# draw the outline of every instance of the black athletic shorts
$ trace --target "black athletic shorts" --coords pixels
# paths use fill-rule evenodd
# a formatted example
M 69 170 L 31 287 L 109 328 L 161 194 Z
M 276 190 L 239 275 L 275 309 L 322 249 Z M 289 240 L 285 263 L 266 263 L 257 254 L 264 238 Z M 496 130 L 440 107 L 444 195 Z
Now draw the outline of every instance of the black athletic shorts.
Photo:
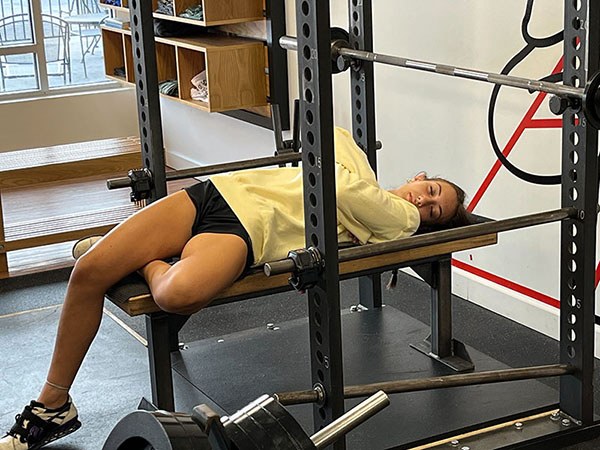
M 243 274 L 245 274 L 249 268 L 253 263 L 254 258 L 250 236 L 228 204 L 210 180 L 184 188 L 196 207 L 196 215 L 192 229 L 192 235 L 204 233 L 212 233 L 231 234 L 236 235 L 242 238 L 246 244 L 248 250 L 246 263 Z

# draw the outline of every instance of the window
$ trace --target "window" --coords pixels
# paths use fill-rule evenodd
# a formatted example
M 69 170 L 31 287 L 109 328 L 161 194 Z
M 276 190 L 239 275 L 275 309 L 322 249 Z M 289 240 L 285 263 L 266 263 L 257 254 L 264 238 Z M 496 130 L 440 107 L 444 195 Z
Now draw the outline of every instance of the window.
M 95 85 L 108 82 L 105 77 L 100 25 L 109 14 L 105 9 L 100 8 L 97 0 L 0 0 L 0 100 L 10 97 L 52 93 L 67 87 Z

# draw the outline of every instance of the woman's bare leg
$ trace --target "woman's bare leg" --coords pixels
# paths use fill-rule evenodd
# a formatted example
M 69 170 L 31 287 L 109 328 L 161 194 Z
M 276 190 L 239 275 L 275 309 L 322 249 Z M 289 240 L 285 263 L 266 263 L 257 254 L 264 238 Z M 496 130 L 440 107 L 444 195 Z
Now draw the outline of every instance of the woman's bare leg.
M 104 294 L 108 288 L 127 275 L 144 266 L 151 261 L 170 257 L 181 253 L 191 236 L 191 229 L 197 210 L 185 191 L 180 191 L 143 209 L 129 218 L 110 232 L 91 249 L 77 261 L 70 278 L 61 315 L 52 359 L 47 380 L 56 386 L 70 387 L 76 375 L 101 322 Z M 61 406 L 66 401 L 67 391 L 45 384 L 37 400 L 49 407 Z
M 205 233 L 195 236 L 188 241 L 182 252 L 180 261 L 172 266 L 162 261 L 152 261 L 142 269 L 142 273 L 149 285 L 156 303 L 165 311 L 182 314 L 190 314 L 196 312 L 205 306 L 222 291 L 231 285 L 241 274 L 245 266 L 248 250 L 245 241 L 237 235 L 210 233 Z

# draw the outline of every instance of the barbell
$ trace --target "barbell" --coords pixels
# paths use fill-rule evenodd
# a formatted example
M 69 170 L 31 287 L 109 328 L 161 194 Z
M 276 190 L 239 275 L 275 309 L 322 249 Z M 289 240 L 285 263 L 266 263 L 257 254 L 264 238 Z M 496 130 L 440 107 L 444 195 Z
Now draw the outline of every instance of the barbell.
M 331 32 L 331 51 L 332 69 L 334 73 L 346 70 L 357 61 L 364 61 L 423 71 L 431 72 L 443 75 L 468 79 L 533 91 L 543 92 L 555 95 L 563 102 L 551 102 L 551 109 L 554 114 L 561 114 L 569 107 L 578 110 L 583 110 L 586 120 L 596 129 L 600 129 L 600 71 L 593 74 L 584 88 L 490 72 L 480 70 L 456 67 L 449 65 L 382 54 L 351 48 L 348 40 L 343 38 L 339 28 L 333 28 Z M 296 37 L 282 36 L 278 42 L 283 49 L 294 51 L 298 51 L 298 43 Z M 310 48 L 306 47 L 300 50 L 306 59 L 313 58 Z

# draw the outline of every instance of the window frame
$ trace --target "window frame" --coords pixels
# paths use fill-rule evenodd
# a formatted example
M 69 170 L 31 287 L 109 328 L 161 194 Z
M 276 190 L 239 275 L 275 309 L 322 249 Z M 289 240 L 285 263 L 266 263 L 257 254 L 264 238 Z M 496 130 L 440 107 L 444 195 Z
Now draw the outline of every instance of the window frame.
M 43 35 L 42 9 L 41 0 L 29 0 L 30 15 L 32 23 L 33 43 L 29 44 L 20 44 L 12 46 L 0 47 L 0 56 L 20 54 L 32 54 L 34 59 L 34 64 L 38 79 L 38 89 L 32 90 L 12 91 L 0 93 L 0 103 L 22 99 L 26 100 L 43 97 L 64 95 L 118 88 L 124 85 L 118 81 L 106 79 L 102 81 L 84 84 L 51 88 L 49 84 L 47 65 Z

